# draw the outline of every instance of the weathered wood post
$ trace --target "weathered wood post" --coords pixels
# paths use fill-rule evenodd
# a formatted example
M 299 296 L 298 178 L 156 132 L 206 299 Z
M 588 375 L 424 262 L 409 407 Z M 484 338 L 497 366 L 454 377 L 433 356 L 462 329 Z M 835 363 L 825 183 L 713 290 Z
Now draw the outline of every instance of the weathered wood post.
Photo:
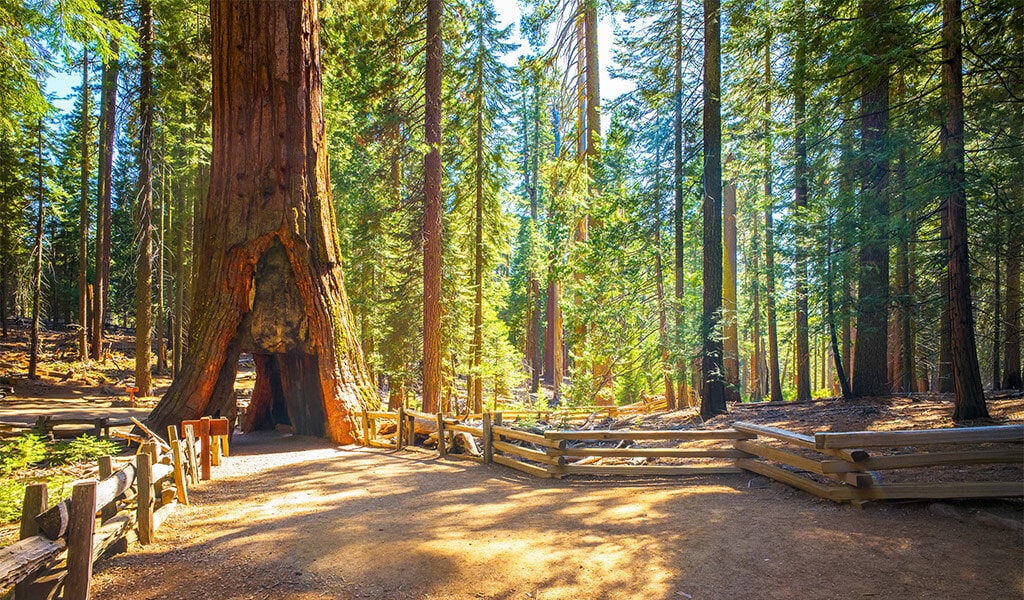
M 493 442 L 492 419 L 492 413 L 489 411 L 485 411 L 482 416 L 483 441 L 484 449 L 484 459 L 486 464 L 491 464 L 493 461 Z
M 177 499 L 182 504 L 189 505 L 187 489 L 187 483 L 185 469 L 184 451 L 181 445 L 181 441 L 177 439 L 172 439 L 171 443 L 175 485 L 177 492 Z
M 370 445 L 370 433 L 369 418 L 367 409 L 364 407 L 362 414 L 363 445 L 368 446 Z
M 204 416 L 200 421 L 200 429 L 199 433 L 200 439 L 200 443 L 201 479 L 205 481 L 211 479 L 211 450 L 210 417 Z
M 217 435 L 211 435 L 211 466 L 220 466 L 221 462 L 221 436 Z
M 148 452 L 144 451 L 137 455 L 137 483 L 138 487 L 137 500 L 137 520 L 140 545 L 149 545 L 153 540 L 154 521 L 153 517 L 154 505 L 152 458 Z
M 396 434 L 396 449 L 400 450 L 404 448 L 405 426 L 405 409 L 401 405 L 398 409 L 398 418 Z
M 113 471 L 113 464 L 111 456 L 101 456 L 98 460 L 98 474 L 101 481 L 112 475 Z M 110 503 L 100 508 L 101 523 L 104 523 L 115 516 L 117 511 L 116 507 L 116 503 Z
M 444 426 L 444 417 L 443 413 L 439 412 L 436 414 L 437 428 L 439 458 L 447 458 L 447 451 Z
M 68 600 L 88 600 L 90 593 L 90 583 L 93 565 L 93 546 L 97 505 L 97 480 L 87 480 L 77 482 L 74 486 L 72 493 L 67 544 L 67 564 L 68 572 L 65 579 L 63 599 Z
M 20 525 L 19 539 L 23 540 L 39 534 L 41 529 L 35 519 L 36 515 L 48 510 L 48 489 L 45 483 L 36 483 L 26 486 Z M 14 595 L 15 600 L 27 600 L 33 597 L 32 591 L 30 587 L 32 583 L 30 578 L 16 585 Z

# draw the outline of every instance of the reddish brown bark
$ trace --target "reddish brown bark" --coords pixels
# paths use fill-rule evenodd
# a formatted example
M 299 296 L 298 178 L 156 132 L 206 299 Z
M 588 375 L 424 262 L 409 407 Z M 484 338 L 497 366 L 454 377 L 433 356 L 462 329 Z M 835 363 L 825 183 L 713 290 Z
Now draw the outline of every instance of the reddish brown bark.
M 342 444 L 354 441 L 355 415 L 372 396 L 372 386 L 367 376 L 344 289 L 330 190 L 321 91 L 318 8 L 316 1 L 282 2 L 239 1 L 211 3 L 213 51 L 213 145 L 211 183 L 205 211 L 187 356 L 169 391 L 148 419 L 158 428 L 206 414 L 232 415 L 234 403 L 233 385 L 239 352 L 250 351 L 257 357 L 257 389 L 270 388 L 272 405 L 285 406 L 289 421 L 297 433 L 323 435 Z M 274 386 L 276 368 L 281 385 Z
M 423 376 L 423 411 L 434 412 L 440 409 L 441 391 L 441 336 L 440 317 L 442 230 L 441 186 L 442 180 L 441 141 L 441 109 L 442 47 L 441 23 L 443 8 L 441 0 L 427 0 L 426 33 L 427 37 L 425 91 L 425 139 L 428 149 L 424 159 L 424 214 L 423 237 L 424 241 Z

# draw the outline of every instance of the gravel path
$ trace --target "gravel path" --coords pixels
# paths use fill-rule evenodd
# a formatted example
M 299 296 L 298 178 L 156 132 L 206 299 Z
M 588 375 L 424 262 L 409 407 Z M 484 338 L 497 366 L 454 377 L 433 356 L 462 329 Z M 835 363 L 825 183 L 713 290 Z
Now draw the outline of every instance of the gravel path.
M 922 504 L 870 505 L 864 510 L 833 504 L 749 474 L 640 482 L 534 480 L 503 467 L 439 460 L 433 454 L 332 446 L 321 440 L 270 433 L 236 435 L 232 456 L 214 472 L 215 479 L 192 490 L 193 506 L 180 507 L 157 534 L 158 542 L 98 564 L 93 597 L 99 599 L 189 598 L 402 599 L 482 598 L 497 599 L 639 599 L 1024 598 L 1024 542 L 1020 533 L 962 523 L 930 514 Z

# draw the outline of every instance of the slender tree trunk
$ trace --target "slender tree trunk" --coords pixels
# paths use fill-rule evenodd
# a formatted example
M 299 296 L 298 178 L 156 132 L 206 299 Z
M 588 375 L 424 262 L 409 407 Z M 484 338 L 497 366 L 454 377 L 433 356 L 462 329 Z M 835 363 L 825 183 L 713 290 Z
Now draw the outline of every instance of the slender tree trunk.
M 9 295 L 8 286 L 10 279 L 10 260 L 8 260 L 10 243 L 10 225 L 5 222 L 0 225 L 0 260 L 0 293 L 0 333 L 4 339 L 8 336 L 7 319 L 8 321 L 8 303 Z
M 475 154 L 476 158 L 475 171 L 475 213 L 474 260 L 474 290 L 473 349 L 471 380 L 473 385 L 472 398 L 472 413 L 482 413 L 483 407 L 482 395 L 483 391 L 481 372 L 482 355 L 483 303 L 483 222 L 483 172 L 484 168 L 483 137 L 483 113 L 482 98 L 477 107 L 475 134 Z M 477 81 L 477 89 L 483 89 L 483 82 Z M 479 78 L 483 76 L 482 70 L 478 74 Z
M 341 444 L 354 442 L 355 417 L 375 396 L 364 365 L 343 282 L 328 168 L 322 101 L 318 3 L 313 0 L 275 2 L 238 0 L 211 3 L 213 85 L 212 168 L 197 270 L 188 354 L 170 389 L 148 419 L 157 428 L 207 414 L 234 415 L 233 386 L 240 352 L 258 354 L 256 387 L 267 404 L 249 407 L 255 416 L 281 408 L 297 434 L 325 436 Z
M 722 181 L 721 132 L 720 17 L 720 0 L 704 0 L 704 26 L 703 149 L 704 164 L 703 175 L 703 289 L 701 338 L 703 343 L 702 370 L 703 388 L 702 392 L 701 415 L 704 419 L 727 412 L 724 390 L 723 371 L 723 346 L 719 331 L 722 307 Z
M 992 349 L 992 360 L 991 364 L 992 372 L 992 390 L 1000 389 L 1001 379 L 1001 359 L 1000 361 L 1002 312 L 1001 299 L 1001 266 L 1002 258 L 1000 254 L 1002 243 L 1000 232 L 1001 227 L 998 222 L 995 224 L 996 248 L 994 255 L 994 276 L 993 293 L 994 299 Z
M 861 186 L 860 212 L 862 237 L 859 258 L 861 264 L 858 299 L 857 343 L 854 349 L 856 368 L 853 374 L 852 392 L 857 396 L 881 396 L 889 393 L 887 374 L 888 352 L 889 252 L 887 241 L 889 210 L 889 162 L 886 157 L 888 136 L 889 88 L 889 68 L 884 55 L 886 42 L 881 40 L 872 50 L 874 63 L 868 66 L 862 84 L 861 109 L 861 142 L 864 159 Z M 886 0 L 861 0 L 861 17 L 868 28 L 874 28 L 886 23 L 888 11 Z
M 737 185 L 733 181 L 723 189 L 723 308 L 722 312 L 723 326 L 723 363 L 725 383 L 725 395 L 727 402 L 741 402 L 740 388 L 737 298 L 737 230 L 736 216 L 737 208 Z
M 962 25 L 960 0 L 943 0 L 943 54 L 942 73 L 943 125 L 940 134 L 941 155 L 948 192 L 946 204 L 949 265 L 950 340 L 953 360 L 954 400 L 954 421 L 988 418 L 977 355 L 970 285 L 966 199 L 964 175 L 964 122 L 961 36 Z
M 116 124 L 117 86 L 119 75 L 119 60 L 117 56 L 118 46 L 116 40 L 111 40 L 110 45 L 114 56 L 104 62 L 102 76 L 100 128 L 100 143 L 98 165 L 98 190 L 99 194 L 97 216 L 95 284 L 93 293 L 91 354 L 93 359 L 102 359 L 103 339 L 103 329 L 109 286 L 111 234 L 111 210 L 114 143 Z M 121 8 L 118 3 L 111 11 L 111 16 L 116 19 L 120 18 Z
M 806 239 L 805 225 L 808 200 L 808 176 L 806 130 L 806 92 L 805 88 L 806 66 L 806 52 L 804 36 L 805 12 L 804 1 L 799 0 L 796 7 L 797 29 L 794 39 L 795 48 L 794 67 L 794 150 L 795 157 L 794 176 L 795 264 L 795 280 L 794 289 L 796 309 L 795 341 L 796 347 L 796 381 L 797 401 L 807 401 L 811 399 L 810 363 L 808 333 L 807 262 L 805 249 Z
M 753 354 L 750 367 L 750 379 L 751 401 L 760 402 L 765 394 L 765 385 L 764 352 L 761 325 L 760 275 L 759 258 L 760 253 L 759 242 L 759 227 L 755 220 L 752 233 L 753 240 L 750 258 L 752 309 L 752 336 Z
M 654 193 L 654 252 L 655 272 L 658 319 L 659 344 L 661 348 L 661 356 L 665 398 L 668 410 L 672 411 L 677 409 L 674 383 L 672 379 L 672 365 L 670 359 L 667 314 L 665 296 L 661 238 L 662 220 L 662 211 L 661 156 L 661 147 L 659 143 L 656 149 Z
M 674 23 L 675 28 L 673 88 L 673 181 L 674 203 L 673 209 L 675 326 L 676 334 L 673 338 L 678 342 L 683 327 L 685 295 L 685 237 L 684 232 L 685 210 L 683 202 L 683 165 L 682 72 L 684 66 L 682 58 L 684 40 L 682 32 L 683 20 L 682 0 L 676 0 Z M 686 391 L 687 385 L 687 371 L 686 364 L 681 351 L 676 363 L 674 379 L 677 385 L 677 402 L 680 408 L 689 404 Z
M 185 242 L 189 221 L 186 215 L 191 214 L 187 209 L 185 197 L 178 185 L 180 191 L 174 196 L 178 208 L 176 212 L 178 222 L 176 228 L 174 258 L 175 262 L 174 271 L 175 290 L 173 316 L 173 321 L 170 327 L 172 334 L 172 371 L 175 377 L 180 373 L 182 366 L 185 346 L 183 322 L 184 318 L 185 290 L 190 281 L 185 252 Z
M 37 217 L 35 227 L 35 238 L 33 250 L 32 289 L 32 320 L 30 336 L 30 347 L 28 373 L 28 379 L 38 379 L 37 371 L 40 346 L 40 314 L 41 304 L 43 236 L 44 202 L 43 169 L 43 123 L 41 118 L 38 123 L 37 142 Z
M 137 212 L 137 227 L 139 246 L 136 268 L 136 300 L 135 381 L 139 396 L 152 396 L 151 352 L 152 290 L 152 223 L 153 189 L 152 163 L 153 119 L 152 91 L 153 83 L 153 16 L 151 0 L 141 0 L 139 4 L 140 24 L 141 69 L 139 98 L 140 110 L 140 130 L 139 184 L 140 188 Z
M 81 182 L 79 216 L 79 259 L 78 282 L 78 310 L 80 327 L 78 332 L 79 360 L 84 362 L 89 359 L 88 336 L 89 327 L 88 282 L 89 199 L 90 164 L 90 105 L 91 91 L 89 85 L 89 58 L 88 45 L 83 48 L 82 69 L 82 93 L 81 132 L 82 139 L 81 154 Z
M 423 233 L 424 245 L 424 297 L 423 320 L 424 333 L 423 378 L 423 411 L 434 412 L 440 408 L 441 386 L 441 332 L 440 319 L 442 232 L 442 215 L 441 194 L 442 172 L 441 149 L 442 39 L 441 26 L 443 7 L 442 0 L 427 0 L 426 37 L 425 120 L 425 139 L 428 149 L 424 159 L 425 197 Z
M 543 367 L 543 355 L 541 349 L 541 324 L 544 307 L 541 299 L 539 274 L 531 267 L 530 276 L 530 331 L 532 335 L 532 340 L 530 361 L 531 367 L 531 393 L 538 393 L 540 386 L 540 378 Z M 528 154 L 529 158 L 528 173 L 530 183 L 528 187 L 530 202 L 530 216 L 535 232 L 539 229 L 539 162 L 540 134 L 540 112 L 539 85 L 534 87 L 534 98 L 532 110 L 533 136 L 533 143 L 526 145 L 533 150 Z
M 941 296 L 938 361 L 937 370 L 937 388 L 940 393 L 954 393 L 954 385 L 952 371 L 953 356 L 951 343 L 950 316 L 949 276 L 947 271 L 945 275 L 945 284 Z M 940 225 L 941 235 L 945 238 L 949 229 L 948 212 L 943 204 L 940 208 Z M 947 244 L 943 247 L 944 259 L 944 266 L 948 265 L 950 258 L 948 254 L 948 239 Z
M 1004 309 L 1005 332 L 1004 345 L 1004 362 L 1001 386 L 1004 389 L 1022 389 L 1020 333 L 1021 325 L 1021 271 L 1022 245 L 1020 235 L 1014 235 L 1009 241 L 1006 259 L 1006 289 Z
M 167 373 L 167 347 L 165 335 L 166 317 L 165 292 L 165 268 L 164 257 L 165 239 L 167 224 L 167 191 L 166 144 L 162 137 L 162 161 L 161 187 L 159 209 L 158 232 L 156 250 L 156 259 L 157 269 L 156 280 L 157 312 L 155 324 L 155 334 L 157 343 L 156 364 L 157 373 L 162 375 Z

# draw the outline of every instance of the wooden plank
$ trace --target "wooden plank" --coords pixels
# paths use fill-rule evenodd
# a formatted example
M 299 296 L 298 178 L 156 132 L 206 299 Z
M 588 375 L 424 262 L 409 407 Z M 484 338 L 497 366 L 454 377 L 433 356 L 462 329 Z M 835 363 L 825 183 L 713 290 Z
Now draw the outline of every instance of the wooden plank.
M 493 441 L 493 449 L 506 453 L 511 454 L 537 462 L 552 465 L 560 465 L 564 464 L 564 458 L 548 456 L 545 452 L 525 448 L 501 441 Z
M 810 472 L 834 478 L 857 487 L 865 487 L 870 486 L 874 483 L 874 479 L 870 474 L 858 471 L 831 472 L 826 473 L 821 461 L 813 459 L 785 450 L 747 441 L 736 441 L 736 447 L 740 450 L 759 457 L 779 462 Z M 845 463 L 849 464 L 864 464 L 862 463 Z
M 606 448 L 579 447 L 560 450 L 551 450 L 551 454 L 555 454 L 567 456 L 593 456 L 630 458 L 634 457 L 655 458 L 740 458 L 750 456 L 746 453 L 735 449 L 693 449 L 671 448 Z
M 987 464 L 1024 464 L 1024 453 L 1019 449 L 984 449 L 986 450 L 932 452 L 878 456 L 856 463 L 851 463 L 841 460 L 827 460 L 821 462 L 825 474 L 858 471 L 871 471 L 940 466 Z
M 858 498 L 874 500 L 925 499 L 980 498 L 1019 497 L 1024 496 L 1024 482 L 954 482 L 950 483 L 899 483 L 883 485 L 877 485 L 862 491 Z
M 1024 424 L 1015 425 L 924 430 L 911 430 L 876 432 L 870 431 L 838 432 L 817 432 L 814 437 L 816 448 L 823 449 L 833 449 L 857 447 L 911 446 L 916 445 L 976 443 L 1024 443 Z
M 466 460 L 481 463 L 485 462 L 483 456 L 478 456 L 467 454 L 449 453 L 447 456 L 448 459 L 453 459 Z
M 211 466 L 220 466 L 221 462 L 221 455 L 220 442 L 222 436 L 216 435 L 211 435 Z
M 753 459 L 742 458 L 736 460 L 736 465 L 742 469 L 756 473 L 820 497 L 836 501 L 851 500 L 854 496 L 854 488 L 846 486 L 829 486 L 821 484 L 802 475 Z
M 118 513 L 111 519 L 99 527 L 94 535 L 93 550 L 93 558 L 94 562 L 102 557 L 109 550 L 113 547 L 129 533 L 135 525 L 135 512 L 126 510 Z
M 173 465 L 169 465 L 164 463 L 159 463 L 152 466 L 151 482 L 154 484 L 170 479 L 172 479 L 174 471 Z
M 183 425 L 183 433 L 185 437 L 185 441 L 186 445 L 185 449 L 188 460 L 188 468 L 190 483 L 194 485 L 200 481 L 199 467 L 195 436 L 195 428 L 191 425 Z
M 755 435 L 772 438 L 787 442 L 802 448 L 810 449 L 853 462 L 859 462 L 870 458 L 869 454 L 861 449 L 843 450 L 830 449 L 826 450 L 817 448 L 814 437 L 773 427 L 744 422 L 737 422 L 732 424 L 735 430 Z
M 493 454 L 493 462 L 509 467 L 534 476 L 542 478 L 551 478 L 552 474 L 542 467 L 526 464 L 505 456 L 498 454 Z
M 481 427 L 477 427 L 461 424 L 449 424 L 446 420 L 445 427 L 446 431 L 466 433 L 478 437 L 482 437 L 483 431 Z
M 220 417 L 222 418 L 210 419 L 210 432 L 211 436 L 226 436 L 230 434 L 230 424 L 228 418 Z
M 550 439 L 546 437 L 531 433 L 517 430 L 508 427 L 498 426 L 492 426 L 492 433 L 495 437 L 495 444 L 501 437 L 528 442 L 541 446 L 558 449 L 563 449 L 566 443 L 562 440 Z
M 743 473 L 742 469 L 732 466 L 679 466 L 659 465 L 655 466 L 643 465 L 636 466 L 618 465 L 570 465 L 563 466 L 562 473 L 570 475 L 574 474 L 597 475 L 698 475 Z
M 366 416 L 371 419 L 378 419 L 397 420 L 400 414 L 396 412 L 374 411 L 366 411 Z
M 160 528 L 166 519 L 174 510 L 178 504 L 172 501 L 172 502 L 163 505 L 153 512 L 153 530 L 154 532 Z
M 67 567 L 68 573 L 65 579 L 63 598 L 67 600 L 88 600 L 93 567 L 93 546 L 97 507 L 97 480 L 87 480 L 77 482 L 73 487 L 71 501 L 71 516 L 68 530 L 67 553 Z
M 140 421 L 133 417 L 130 417 L 131 422 L 154 441 L 156 442 L 162 451 L 169 451 L 170 448 L 168 444 L 164 441 L 144 424 Z
M 20 541 L 0 549 L 0 594 L 10 588 L 38 570 L 56 559 L 64 550 L 66 545 L 63 539 L 57 540 L 51 540 L 42 535 L 38 535 Z
M 547 439 L 560 440 L 700 440 L 727 440 L 750 439 L 754 435 L 730 429 L 721 430 L 604 430 L 582 431 L 546 431 L 544 435 Z

